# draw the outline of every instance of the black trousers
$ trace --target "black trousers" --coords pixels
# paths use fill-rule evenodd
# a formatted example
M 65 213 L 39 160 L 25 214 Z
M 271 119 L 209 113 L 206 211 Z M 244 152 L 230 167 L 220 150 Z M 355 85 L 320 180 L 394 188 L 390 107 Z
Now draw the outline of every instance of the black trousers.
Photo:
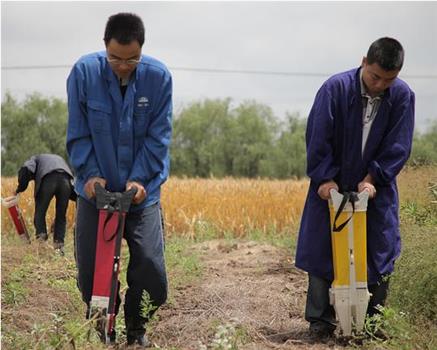
M 164 248 L 162 218 L 160 207 L 158 203 L 139 211 L 127 214 L 124 237 L 128 245 L 130 258 L 127 269 L 127 280 L 128 288 L 126 292 L 124 308 L 127 331 L 128 335 L 142 335 L 145 331 L 145 324 L 159 306 L 166 301 L 168 288 L 164 258 Z M 78 196 L 77 207 L 75 241 L 75 253 L 78 270 L 78 286 L 82 294 L 82 298 L 89 308 L 92 294 L 97 239 L 98 217 L 98 212 L 95 205 Z M 152 307 L 148 314 L 144 315 L 141 304 L 145 290 L 149 295 Z M 121 298 L 117 298 L 116 312 L 118 312 L 119 305 Z
M 68 204 L 72 189 L 69 176 L 67 174 L 59 172 L 55 172 L 48 174 L 43 178 L 39 189 L 35 199 L 35 208 L 34 223 L 37 236 L 43 233 L 47 234 L 46 214 L 50 203 L 54 196 L 56 199 L 56 209 L 54 227 L 54 241 L 57 242 L 63 243 L 64 241 L 66 229 L 66 215 Z
M 334 307 L 329 302 L 329 292 L 332 282 L 316 276 L 309 274 L 308 290 L 307 297 L 305 315 L 305 319 L 310 323 L 310 327 L 321 328 L 329 330 L 334 330 L 336 327 L 336 317 Z M 372 316 L 379 312 L 376 308 L 377 305 L 384 306 L 387 294 L 389 283 L 388 277 L 377 284 L 368 285 L 369 292 L 373 295 L 370 298 L 367 313 L 368 316 Z

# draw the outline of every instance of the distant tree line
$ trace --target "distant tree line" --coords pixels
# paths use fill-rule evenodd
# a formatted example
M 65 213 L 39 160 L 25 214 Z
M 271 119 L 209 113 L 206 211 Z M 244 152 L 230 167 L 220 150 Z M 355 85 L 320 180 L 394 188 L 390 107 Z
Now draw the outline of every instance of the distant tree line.
M 296 114 L 287 114 L 284 121 L 277 118 L 269 106 L 252 101 L 246 101 L 235 107 L 230 99 L 213 100 L 205 99 L 186 106 L 174 116 L 172 145 L 171 150 L 171 172 L 172 176 L 203 177 L 219 177 L 232 176 L 236 177 L 299 178 L 304 176 L 306 166 L 305 135 L 306 119 L 301 118 Z M 43 153 L 56 153 L 67 159 L 65 147 L 67 116 L 67 106 L 63 100 L 55 98 L 47 98 L 37 94 L 30 95 L 23 101 L 19 102 L 10 95 L 6 93 L 1 108 L 2 119 L 1 146 L 1 167 L 3 176 L 14 176 L 24 161 L 34 154 Z M 422 134 L 416 133 L 413 150 L 409 163 L 415 166 L 437 164 L 437 121 Z
M 10 94 L 6 94 L 1 106 L 1 166 L 2 176 L 10 176 L 15 175 L 26 159 L 33 155 L 43 153 L 51 153 L 58 154 L 66 159 L 65 138 L 66 140 L 67 110 L 66 103 L 60 99 L 50 98 L 45 98 L 38 94 L 29 95 L 23 102 L 17 102 Z
M 172 145 L 172 174 L 178 175 L 206 177 L 212 176 L 219 177 L 229 176 L 242 177 L 268 177 L 272 178 L 301 177 L 305 175 L 305 122 L 296 115 L 288 114 L 284 122 L 280 122 L 274 115 L 270 107 L 251 101 L 245 102 L 232 109 L 230 99 L 223 100 L 206 100 L 194 103 L 183 109 L 175 118 Z

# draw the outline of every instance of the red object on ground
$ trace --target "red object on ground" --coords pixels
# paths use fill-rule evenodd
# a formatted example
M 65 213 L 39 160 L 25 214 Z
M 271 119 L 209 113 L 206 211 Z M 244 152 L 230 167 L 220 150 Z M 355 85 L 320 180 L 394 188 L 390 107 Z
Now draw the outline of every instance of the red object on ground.
M 15 227 L 18 234 L 22 239 L 30 243 L 30 237 L 27 230 L 24 219 L 22 215 L 21 211 L 18 206 L 18 196 L 13 196 L 2 199 L 2 204 L 7 207 L 10 215 Z

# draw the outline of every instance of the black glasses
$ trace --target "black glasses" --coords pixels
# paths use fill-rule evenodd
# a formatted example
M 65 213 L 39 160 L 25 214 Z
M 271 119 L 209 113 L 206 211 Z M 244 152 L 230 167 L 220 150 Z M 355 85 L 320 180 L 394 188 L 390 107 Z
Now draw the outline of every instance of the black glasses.
M 133 59 L 126 59 L 128 60 L 112 58 L 107 58 L 108 63 L 115 65 L 128 64 L 126 65 L 132 66 L 137 65 L 140 61 L 141 60 Z

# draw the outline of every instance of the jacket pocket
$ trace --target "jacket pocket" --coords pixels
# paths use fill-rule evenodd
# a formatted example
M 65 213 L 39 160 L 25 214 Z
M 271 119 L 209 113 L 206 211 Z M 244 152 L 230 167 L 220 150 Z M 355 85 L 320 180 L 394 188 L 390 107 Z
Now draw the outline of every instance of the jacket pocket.
M 112 110 L 111 106 L 107 104 L 100 101 L 94 100 L 88 100 L 87 104 L 88 116 L 89 124 L 91 129 L 97 133 L 106 134 L 110 133 L 110 127 L 112 115 Z
M 142 137 L 146 135 L 148 126 L 149 124 L 150 116 L 149 111 L 148 109 L 136 108 L 134 111 L 134 131 L 135 137 Z

